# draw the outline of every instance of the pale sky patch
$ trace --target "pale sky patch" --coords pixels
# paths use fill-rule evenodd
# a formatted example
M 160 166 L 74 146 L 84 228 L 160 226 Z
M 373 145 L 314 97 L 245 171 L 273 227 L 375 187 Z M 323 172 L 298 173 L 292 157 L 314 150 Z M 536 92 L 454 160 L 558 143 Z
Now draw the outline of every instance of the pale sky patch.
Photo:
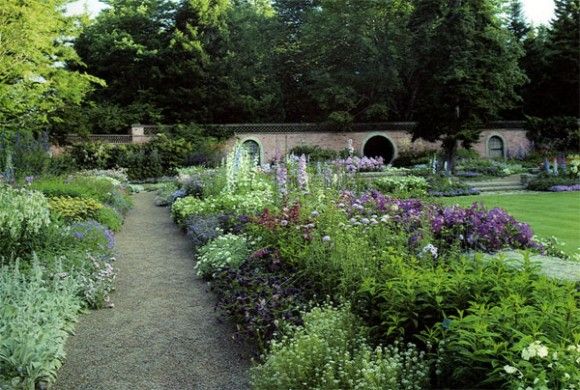
M 535 25 L 544 24 L 548 25 L 554 14 L 554 0 L 522 0 L 522 2 L 527 19 Z

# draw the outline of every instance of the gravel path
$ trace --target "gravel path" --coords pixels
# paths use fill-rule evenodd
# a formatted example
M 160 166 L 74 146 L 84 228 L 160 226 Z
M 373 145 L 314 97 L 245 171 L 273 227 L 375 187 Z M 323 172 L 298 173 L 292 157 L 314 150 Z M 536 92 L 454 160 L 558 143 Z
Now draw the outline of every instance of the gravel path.
M 213 296 L 208 293 L 206 284 L 194 275 L 191 246 L 170 219 L 167 209 L 154 206 L 152 193 L 142 193 L 134 196 L 135 207 L 130 213 L 121 232 L 117 237 L 117 247 L 120 255 L 115 265 L 119 272 L 116 283 L 116 292 L 111 296 L 116 308 L 93 311 L 81 317 L 75 336 L 69 337 L 66 347 L 67 359 L 60 371 L 54 388 L 63 390 L 82 389 L 124 390 L 133 389 L 248 389 L 247 376 L 251 353 L 249 349 L 232 340 L 233 328 L 219 322 L 215 313 Z

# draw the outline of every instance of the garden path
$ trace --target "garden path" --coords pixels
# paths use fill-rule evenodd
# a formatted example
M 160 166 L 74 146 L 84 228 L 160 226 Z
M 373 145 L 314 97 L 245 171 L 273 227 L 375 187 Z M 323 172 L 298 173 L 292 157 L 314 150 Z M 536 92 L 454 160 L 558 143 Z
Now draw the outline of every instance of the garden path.
M 207 285 L 195 276 L 192 257 L 192 247 L 170 219 L 167 209 L 155 206 L 153 192 L 134 195 L 135 206 L 128 216 L 122 231 L 117 236 L 117 247 L 120 255 L 115 265 L 119 271 L 116 283 L 116 292 L 111 295 L 115 308 L 92 311 L 82 317 L 74 336 L 69 337 L 66 347 L 67 359 L 60 371 L 54 388 L 63 390 L 84 389 L 122 390 L 135 389 L 243 389 L 248 387 L 248 371 L 251 353 L 248 348 L 232 340 L 233 329 L 217 320 L 212 295 L 207 293 Z

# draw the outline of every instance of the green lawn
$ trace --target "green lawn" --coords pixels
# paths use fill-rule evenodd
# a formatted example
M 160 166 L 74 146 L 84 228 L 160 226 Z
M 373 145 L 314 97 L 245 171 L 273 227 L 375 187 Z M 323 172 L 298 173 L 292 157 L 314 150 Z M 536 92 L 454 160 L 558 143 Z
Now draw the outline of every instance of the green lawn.
M 442 198 L 441 203 L 450 205 L 455 204 L 467 206 L 475 202 L 482 202 L 487 208 L 500 207 L 506 210 L 518 220 L 530 224 L 535 234 L 545 237 L 554 236 L 566 243 L 564 248 L 570 255 L 580 251 L 580 192 L 571 192 L 567 193 L 537 193 L 484 195 L 464 197 Z

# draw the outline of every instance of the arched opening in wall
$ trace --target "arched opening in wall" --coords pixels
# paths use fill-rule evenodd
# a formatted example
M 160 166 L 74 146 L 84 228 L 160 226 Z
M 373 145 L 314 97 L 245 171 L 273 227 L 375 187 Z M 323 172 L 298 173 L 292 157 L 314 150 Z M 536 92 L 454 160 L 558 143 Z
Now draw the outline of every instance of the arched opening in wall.
M 247 151 L 252 160 L 253 161 L 255 161 L 259 166 L 261 163 L 261 153 L 260 146 L 257 141 L 251 140 L 247 140 L 242 143 L 242 147 Z
M 505 149 L 504 142 L 501 137 L 497 136 L 493 136 L 489 138 L 488 143 L 488 157 L 496 159 L 503 158 L 504 158 L 505 154 Z
M 395 148 L 393 144 L 386 136 L 376 135 L 369 138 L 364 145 L 363 150 L 364 156 L 369 157 L 382 157 L 386 164 L 391 163 L 395 156 Z

